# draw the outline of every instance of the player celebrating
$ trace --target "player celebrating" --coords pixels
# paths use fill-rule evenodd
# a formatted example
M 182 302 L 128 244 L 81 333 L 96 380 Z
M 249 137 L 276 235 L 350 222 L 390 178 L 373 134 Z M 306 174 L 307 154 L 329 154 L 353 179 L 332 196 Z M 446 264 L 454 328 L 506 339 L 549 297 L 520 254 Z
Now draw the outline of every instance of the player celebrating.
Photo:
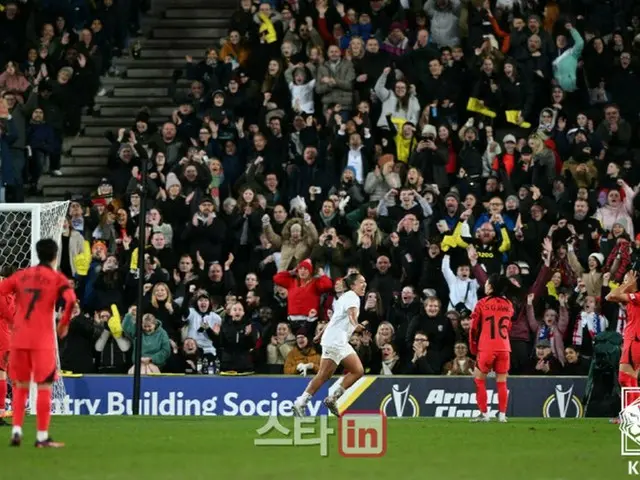
M 8 425 L 4 419 L 7 415 L 6 409 L 6 398 L 8 390 L 7 381 L 7 374 L 10 343 L 10 325 L 12 324 L 15 311 L 14 295 L 8 295 L 4 296 L 0 296 L 0 426 Z M 13 273 L 13 269 L 4 266 L 0 272 L 0 282 L 8 277 Z
M 40 265 L 19 271 L 0 283 L 0 297 L 15 294 L 16 313 L 14 317 L 9 360 L 9 375 L 13 383 L 13 424 L 11 446 L 20 446 L 22 439 L 22 428 L 30 381 L 34 381 L 38 387 L 37 406 L 37 439 L 35 444 L 36 448 L 60 448 L 65 444 L 55 442 L 47 435 L 51 414 L 51 387 L 57 376 L 55 331 L 52 327 L 56 303 L 61 296 L 65 302 L 65 309 L 57 328 L 60 338 L 66 336 L 76 296 L 65 276 L 55 270 L 59 248 L 53 239 L 44 239 L 37 242 L 36 250 Z M 8 312 L 0 312 L 4 317 Z
M 305 416 L 307 403 L 325 382 L 329 380 L 334 373 L 338 365 L 342 364 L 347 372 L 342 379 L 341 384 L 333 394 L 324 400 L 324 404 L 334 415 L 339 416 L 339 412 L 336 401 L 339 397 L 364 374 L 364 369 L 358 356 L 349 342 L 351 335 L 356 331 L 365 330 L 358 322 L 361 299 L 366 290 L 366 281 L 360 273 L 354 273 L 344 278 L 344 282 L 348 289 L 336 302 L 332 318 L 321 335 L 322 356 L 318 373 L 312 379 L 304 392 L 294 403 L 294 413 L 298 416 Z M 314 341 L 320 340 L 317 336 Z
M 477 357 L 476 367 L 474 372 L 477 402 L 481 415 L 476 421 L 486 422 L 490 420 L 487 409 L 487 399 L 486 378 L 488 373 L 492 370 L 496 373 L 496 381 L 498 394 L 499 412 L 498 418 L 500 422 L 507 422 L 506 413 L 508 398 L 508 393 L 506 381 L 510 365 L 510 354 L 511 350 L 509 337 L 514 311 L 513 305 L 506 295 L 512 283 L 507 279 L 501 277 L 497 274 L 492 274 L 487 280 L 484 287 L 486 296 L 477 303 L 471 316 L 471 323 L 469 335 L 470 352 Z
M 627 273 L 622 284 L 613 290 L 606 296 L 606 300 L 610 302 L 621 303 L 626 303 L 626 314 L 627 318 L 624 326 L 623 337 L 623 347 L 619 365 L 619 382 L 621 387 L 638 387 L 637 377 L 640 370 L 640 295 L 638 295 L 637 276 L 636 272 L 632 270 Z

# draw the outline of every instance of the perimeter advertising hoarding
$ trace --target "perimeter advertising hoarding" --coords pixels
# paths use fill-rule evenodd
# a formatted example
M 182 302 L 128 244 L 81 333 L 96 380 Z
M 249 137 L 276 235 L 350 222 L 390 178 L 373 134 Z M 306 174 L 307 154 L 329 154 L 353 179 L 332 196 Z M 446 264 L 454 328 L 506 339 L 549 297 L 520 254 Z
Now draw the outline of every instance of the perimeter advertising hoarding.
M 291 416 L 293 400 L 302 392 L 310 378 L 275 376 L 235 377 L 213 376 L 155 376 L 142 378 L 142 396 L 141 414 L 146 415 L 187 416 Z M 473 380 L 469 377 L 391 377 L 365 377 L 358 387 L 347 391 L 342 401 L 341 411 L 383 411 L 388 417 L 471 417 L 477 415 Z M 572 418 L 583 416 L 582 398 L 586 384 L 586 377 L 511 377 L 508 382 L 510 394 L 507 414 L 512 417 L 549 417 Z M 132 409 L 132 378 L 127 376 L 83 376 L 63 379 L 67 390 L 62 406 L 69 413 L 75 415 L 129 415 Z M 309 403 L 309 415 L 320 415 L 328 413 L 321 402 L 328 392 L 326 385 Z M 494 414 L 497 407 L 497 394 L 493 380 L 488 380 L 490 412 Z

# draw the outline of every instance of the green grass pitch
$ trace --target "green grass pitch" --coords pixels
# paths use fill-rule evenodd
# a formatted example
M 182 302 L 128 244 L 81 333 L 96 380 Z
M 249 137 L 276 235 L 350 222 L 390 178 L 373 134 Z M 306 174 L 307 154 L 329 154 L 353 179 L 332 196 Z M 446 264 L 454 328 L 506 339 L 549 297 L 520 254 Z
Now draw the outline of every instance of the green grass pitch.
M 470 424 L 468 420 L 420 419 L 388 419 L 387 450 L 385 457 L 360 459 L 344 458 L 338 452 L 338 440 L 336 434 L 330 437 L 327 457 L 320 457 L 320 446 L 254 446 L 257 430 L 265 424 L 266 418 L 210 417 L 53 417 L 52 437 L 67 444 L 65 449 L 38 450 L 33 447 L 35 424 L 31 417 L 25 427 L 25 440 L 21 448 L 8 448 L 10 428 L 0 428 L 8 443 L 0 446 L 0 478 L 8 480 L 170 480 L 242 480 L 263 479 L 286 480 L 303 479 L 352 480 L 371 478 L 398 480 L 418 479 L 457 480 L 610 480 L 627 478 L 628 460 L 620 456 L 620 434 L 618 428 L 603 419 L 514 419 L 507 423 Z M 281 425 L 293 429 L 293 418 L 282 418 Z M 336 419 L 329 419 L 330 426 L 337 430 Z

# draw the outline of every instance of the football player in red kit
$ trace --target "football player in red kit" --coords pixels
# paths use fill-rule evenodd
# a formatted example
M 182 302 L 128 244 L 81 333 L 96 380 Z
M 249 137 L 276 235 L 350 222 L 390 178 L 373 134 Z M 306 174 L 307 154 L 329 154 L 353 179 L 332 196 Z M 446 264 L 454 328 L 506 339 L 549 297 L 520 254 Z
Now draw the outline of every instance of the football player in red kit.
M 38 390 L 36 409 L 37 413 L 37 438 L 35 446 L 39 448 L 58 448 L 65 445 L 53 441 L 49 436 L 48 431 L 51 414 L 51 387 L 57 376 L 56 347 L 56 333 L 53 325 L 55 306 L 61 296 L 65 302 L 64 313 L 58 324 L 58 334 L 61 338 L 66 336 L 76 296 L 64 274 L 56 271 L 58 247 L 53 239 L 44 239 L 37 242 L 36 247 L 39 265 L 19 271 L 0 283 L 0 297 L 14 294 L 16 311 L 14 316 L 9 359 L 9 376 L 12 380 L 13 394 L 13 427 L 11 441 L 11 446 L 20 446 L 22 439 L 22 428 L 30 382 L 36 383 Z M 2 316 L 8 312 L 0 312 Z
M 606 300 L 610 302 L 622 303 L 626 303 L 626 322 L 624 326 L 623 337 L 623 348 L 619 366 L 619 382 L 621 387 L 638 387 L 638 382 L 637 378 L 640 370 L 640 294 L 638 294 L 637 277 L 636 272 L 632 270 L 627 273 L 622 284 L 613 290 L 607 295 Z M 637 395 L 632 395 L 633 399 L 628 396 L 625 400 L 627 405 L 637 399 Z
M 487 406 L 487 400 L 486 377 L 491 370 L 495 371 L 498 395 L 499 411 L 498 418 L 500 422 L 506 422 L 506 412 L 508 400 L 508 393 L 506 381 L 510 365 L 510 354 L 511 350 L 509 337 L 514 311 L 511 301 L 506 297 L 506 293 L 511 284 L 509 280 L 501 277 L 497 274 L 492 274 L 485 283 L 485 297 L 478 301 L 471 316 L 471 321 L 469 337 L 470 352 L 477 357 L 475 375 L 477 405 L 482 415 L 475 421 L 490 421 Z
M 15 299 L 13 295 L 0 296 L 0 426 L 7 425 L 5 418 L 8 415 L 6 411 L 6 398 L 8 390 L 7 381 L 7 376 L 10 345 L 10 327 L 13 322 L 15 310 Z M 13 269 L 4 266 L 0 271 L 0 281 L 4 280 L 13 273 Z

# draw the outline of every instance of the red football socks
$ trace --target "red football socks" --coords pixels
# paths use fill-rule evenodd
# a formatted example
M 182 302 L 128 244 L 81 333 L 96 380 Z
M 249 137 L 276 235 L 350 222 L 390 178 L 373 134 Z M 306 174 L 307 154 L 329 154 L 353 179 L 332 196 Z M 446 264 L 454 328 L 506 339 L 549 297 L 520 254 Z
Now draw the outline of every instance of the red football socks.
M 6 398 L 8 389 L 7 384 L 7 380 L 5 379 L 0 379 L 0 411 L 1 411 L 5 410 L 6 406 Z
M 619 371 L 618 379 L 621 387 L 634 388 L 638 388 L 638 381 L 636 377 L 625 372 Z M 623 401 L 623 405 L 629 405 L 635 401 L 640 395 L 636 392 L 627 392 L 622 394 L 624 395 Z
M 618 375 L 620 386 L 623 387 L 638 387 L 638 383 L 637 378 L 624 372 L 620 371 L 619 372 L 619 377 Z
M 477 404 L 479 409 L 482 414 L 487 414 L 487 396 L 486 383 L 485 379 L 475 378 L 476 390 L 476 396 Z
M 42 432 L 48 431 L 50 423 L 51 415 L 51 389 L 39 389 L 38 392 L 36 411 L 37 411 L 37 418 L 36 422 L 37 426 L 37 431 Z
M 499 411 L 501 413 L 506 414 L 507 407 L 508 401 L 508 392 L 507 385 L 506 381 L 501 381 L 496 382 L 497 388 L 498 397 Z
M 26 403 L 28 396 L 29 390 L 26 388 L 18 387 L 14 386 L 13 391 L 12 409 L 13 411 L 12 423 L 14 427 L 22 427 L 24 420 L 26 407 Z

